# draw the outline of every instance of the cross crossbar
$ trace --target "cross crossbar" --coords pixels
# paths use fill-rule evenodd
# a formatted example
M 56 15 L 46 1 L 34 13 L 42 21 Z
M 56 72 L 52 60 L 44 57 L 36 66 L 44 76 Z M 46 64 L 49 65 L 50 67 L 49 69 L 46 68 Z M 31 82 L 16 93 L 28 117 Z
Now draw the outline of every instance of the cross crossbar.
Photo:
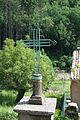
M 40 33 L 40 29 L 38 27 L 37 29 L 33 29 L 33 39 L 28 40 L 24 40 L 25 44 L 29 46 L 29 47 L 33 47 L 36 53 L 35 58 L 35 66 L 34 71 L 37 75 L 38 74 L 40 70 L 39 71 L 39 67 L 40 65 L 39 66 L 40 62 L 40 48 L 43 47 L 48 47 L 52 45 L 56 45 L 57 42 L 55 40 L 53 41 L 50 39 L 40 39 L 40 35 L 41 37 Z
M 55 40 L 53 41 L 50 39 L 40 39 L 40 47 L 47 47 L 52 45 L 56 45 L 57 42 Z M 25 44 L 29 46 L 30 47 L 34 47 L 35 46 L 34 41 L 36 43 L 38 41 L 36 40 L 32 41 L 34 40 L 24 40 Z M 39 47 L 39 44 L 36 44 L 36 46 Z

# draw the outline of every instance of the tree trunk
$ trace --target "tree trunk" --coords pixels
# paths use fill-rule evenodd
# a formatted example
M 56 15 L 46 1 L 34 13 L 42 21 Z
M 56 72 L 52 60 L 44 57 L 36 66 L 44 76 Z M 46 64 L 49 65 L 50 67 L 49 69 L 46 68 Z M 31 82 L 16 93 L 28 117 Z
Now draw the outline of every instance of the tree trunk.
M 19 89 L 18 92 L 16 100 L 16 103 L 18 103 L 22 98 L 23 97 L 26 90 L 24 89 Z

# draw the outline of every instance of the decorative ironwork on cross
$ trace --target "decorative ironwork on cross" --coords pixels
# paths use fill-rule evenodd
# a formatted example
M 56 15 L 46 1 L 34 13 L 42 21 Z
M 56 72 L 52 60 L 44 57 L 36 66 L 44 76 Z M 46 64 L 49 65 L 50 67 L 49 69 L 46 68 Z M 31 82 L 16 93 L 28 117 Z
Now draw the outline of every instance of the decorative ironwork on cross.
M 40 28 L 36 28 L 34 29 L 33 30 L 33 39 L 31 40 L 24 40 L 25 44 L 29 46 L 29 47 L 33 47 L 36 53 L 35 56 L 35 63 L 34 72 L 35 74 L 39 74 L 40 70 L 39 65 L 40 67 L 40 48 L 43 47 L 48 47 L 52 45 L 56 45 L 57 43 L 57 41 L 56 40 L 52 41 L 51 39 L 41 39 L 40 36 L 41 38 L 40 32 Z
M 55 40 L 53 41 L 50 39 L 41 39 L 40 30 L 40 28 L 38 27 L 34 29 L 33 28 L 32 34 L 33 32 L 33 39 L 28 40 L 24 40 L 25 44 L 29 46 L 29 47 L 33 47 L 35 51 L 35 56 L 34 57 L 35 59 L 33 60 L 35 60 L 34 73 L 32 76 L 33 82 L 33 93 L 29 100 L 29 103 L 32 104 L 37 104 L 42 105 L 44 102 L 44 98 L 42 96 L 42 75 L 40 73 L 40 48 L 43 47 L 48 47 L 52 45 L 56 45 L 57 42 Z

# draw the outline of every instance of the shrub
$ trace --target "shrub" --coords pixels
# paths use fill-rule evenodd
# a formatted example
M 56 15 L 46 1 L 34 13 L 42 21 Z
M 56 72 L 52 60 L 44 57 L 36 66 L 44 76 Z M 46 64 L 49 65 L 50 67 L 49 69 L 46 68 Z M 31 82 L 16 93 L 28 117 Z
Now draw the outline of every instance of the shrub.
M 5 42 L 4 49 L 0 51 L 1 55 L 0 53 L 0 85 L 5 88 L 5 87 L 9 89 L 13 89 L 18 91 L 18 96 L 16 100 L 18 102 L 23 96 L 26 90 L 29 90 L 31 87 L 32 79 L 32 75 L 34 72 L 34 54 L 35 54 L 34 50 L 31 49 L 27 46 L 26 46 L 22 40 L 16 43 L 16 46 L 14 46 L 14 41 L 11 39 L 6 39 Z M 54 79 L 54 71 L 51 60 L 50 60 L 48 56 L 43 52 L 41 55 L 40 65 L 41 67 L 40 66 L 40 71 L 43 77 L 43 88 L 46 89 L 48 85 L 48 88 L 50 83 L 51 85 L 51 83 Z
M 58 65 L 60 69 L 70 69 L 72 58 L 69 56 L 63 55 L 62 57 L 61 55 Z

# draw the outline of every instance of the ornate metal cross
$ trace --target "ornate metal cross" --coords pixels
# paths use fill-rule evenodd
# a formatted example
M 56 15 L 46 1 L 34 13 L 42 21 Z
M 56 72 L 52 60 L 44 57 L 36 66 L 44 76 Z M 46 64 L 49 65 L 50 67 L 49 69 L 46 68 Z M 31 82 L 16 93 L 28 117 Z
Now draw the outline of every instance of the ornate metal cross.
M 57 42 L 55 40 L 53 41 L 50 39 L 41 39 L 40 36 L 41 38 L 40 32 L 40 28 L 35 28 L 37 29 L 33 29 L 33 39 L 31 40 L 25 40 L 25 42 L 29 47 L 33 47 L 36 53 L 35 54 L 35 65 L 34 70 L 35 74 L 39 74 L 40 72 L 40 67 L 39 69 L 40 63 L 40 47 L 48 47 L 52 45 L 56 45 Z
M 37 29 L 33 29 L 33 39 L 31 40 L 25 40 L 26 45 L 30 46 L 28 47 L 33 47 L 35 51 L 35 64 L 33 78 L 32 76 L 33 82 L 33 93 L 29 100 L 29 103 L 32 104 L 37 104 L 42 105 L 44 102 L 44 100 L 42 96 L 42 75 L 40 73 L 40 67 L 39 69 L 40 65 L 40 47 L 47 47 L 53 45 L 51 44 L 55 45 L 57 42 L 55 40 L 53 41 L 49 39 L 43 39 L 39 38 L 41 37 L 40 33 L 40 29 L 38 27 Z

